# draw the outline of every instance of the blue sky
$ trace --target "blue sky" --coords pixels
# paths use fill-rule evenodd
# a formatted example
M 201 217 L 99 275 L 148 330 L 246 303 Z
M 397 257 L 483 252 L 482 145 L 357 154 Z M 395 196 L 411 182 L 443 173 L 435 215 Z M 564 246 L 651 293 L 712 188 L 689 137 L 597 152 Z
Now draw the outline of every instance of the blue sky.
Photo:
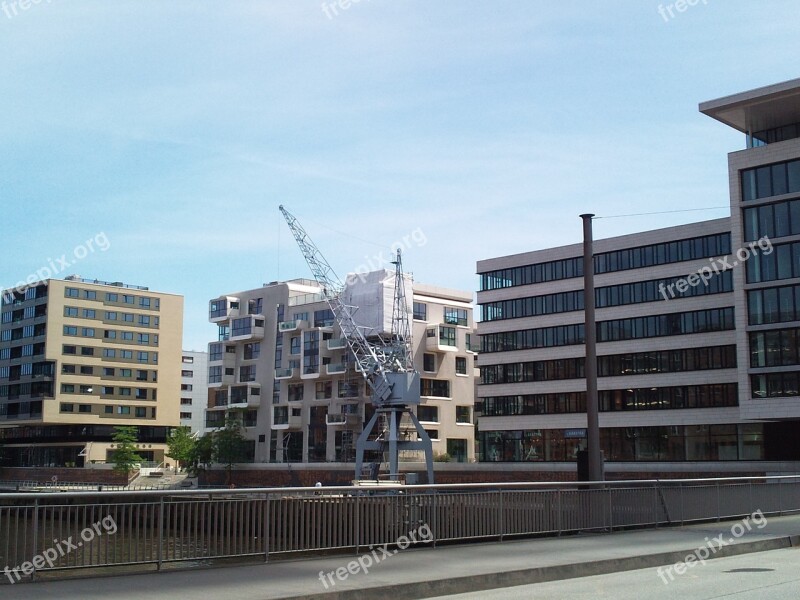
M 667 3 L 647 0 L 572 1 L 510 0 L 362 0 L 327 16 L 320 0 L 110 0 L 43 0 L 26 8 L 0 0 L 0 193 L 2 197 L 0 284 L 7 288 L 61 256 L 87 255 L 62 273 L 142 285 L 185 295 L 185 349 L 204 349 L 216 330 L 207 321 L 207 299 L 274 280 L 310 276 L 277 208 L 282 203 L 298 217 L 340 275 L 383 257 L 391 244 L 405 244 L 404 264 L 419 281 L 469 290 L 477 290 L 476 260 L 581 241 L 580 212 L 608 215 L 728 206 L 726 153 L 744 148 L 744 137 L 697 112 L 699 102 L 800 76 L 797 0 L 706 0 L 668 18 Z M 596 238 L 727 215 L 721 210 L 596 221 Z M 78 249 L 102 233 L 109 242 L 106 251 Z

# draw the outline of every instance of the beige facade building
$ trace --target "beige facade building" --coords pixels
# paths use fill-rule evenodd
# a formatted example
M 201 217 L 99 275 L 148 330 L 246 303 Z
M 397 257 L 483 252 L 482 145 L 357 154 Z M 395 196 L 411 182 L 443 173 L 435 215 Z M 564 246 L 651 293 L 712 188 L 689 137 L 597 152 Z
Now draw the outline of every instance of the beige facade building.
M 183 296 L 155 292 L 143 287 L 70 277 L 65 280 L 48 279 L 19 290 L 8 291 L 3 294 L 0 336 L 0 441 L 3 445 L 6 466 L 79 466 L 110 461 L 115 426 L 138 426 L 139 454 L 147 461 L 162 462 L 169 428 L 179 425 Z
M 274 282 L 257 289 L 222 296 L 210 301 L 209 320 L 219 326 L 218 340 L 209 344 L 209 402 L 206 417 L 207 430 L 222 426 L 227 412 L 235 410 L 239 413 L 252 446 L 251 459 L 257 462 L 354 462 L 356 441 L 372 411 L 368 386 L 355 368 L 334 318 L 315 281 L 300 279 L 283 282 Z M 474 460 L 474 430 L 472 414 L 474 395 L 473 321 L 470 294 L 411 282 L 406 289 L 413 289 L 413 312 L 409 314 L 412 326 L 414 364 L 421 376 L 421 401 L 416 413 L 433 441 L 434 453 L 462 462 Z M 394 272 L 378 271 L 361 276 L 346 292 L 350 303 L 359 307 L 356 318 L 373 336 L 388 329 L 394 290 Z M 409 455 L 400 458 L 412 461 L 420 457 Z

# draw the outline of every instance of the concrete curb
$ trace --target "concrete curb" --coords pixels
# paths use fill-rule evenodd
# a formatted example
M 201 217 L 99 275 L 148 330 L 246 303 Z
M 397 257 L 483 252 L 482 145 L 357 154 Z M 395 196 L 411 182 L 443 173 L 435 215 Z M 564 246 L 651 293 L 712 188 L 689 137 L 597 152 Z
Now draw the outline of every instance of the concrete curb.
M 686 550 L 595 561 L 468 576 L 372 587 L 355 590 L 345 590 L 285 597 L 285 600 L 373 600 L 378 597 L 396 600 L 412 600 L 531 584 L 665 566 L 681 562 L 699 548 L 695 547 Z M 800 547 L 800 535 L 731 544 L 718 549 L 708 560 L 751 553 L 796 547 Z

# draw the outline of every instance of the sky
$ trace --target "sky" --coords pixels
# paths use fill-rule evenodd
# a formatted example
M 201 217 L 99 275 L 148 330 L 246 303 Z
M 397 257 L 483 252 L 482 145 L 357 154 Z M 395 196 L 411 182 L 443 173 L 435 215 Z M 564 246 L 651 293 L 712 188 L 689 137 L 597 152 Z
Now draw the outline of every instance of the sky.
M 477 291 L 476 261 L 581 241 L 581 212 L 607 216 L 673 211 L 690 211 L 596 220 L 593 233 L 600 238 L 728 215 L 727 153 L 745 148 L 744 136 L 697 112 L 700 102 L 799 77 L 800 27 L 797 0 L 695 0 L 694 5 L 646 0 L 483 0 L 38 0 L 0 0 L 0 233 L 0 286 L 7 288 L 48 267 L 54 274 L 130 283 L 185 296 L 184 349 L 204 350 L 217 333 L 206 317 L 211 297 L 311 274 L 277 207 L 282 204 L 296 216 L 338 274 L 386 266 L 391 248 L 402 247 L 405 267 L 419 282 Z

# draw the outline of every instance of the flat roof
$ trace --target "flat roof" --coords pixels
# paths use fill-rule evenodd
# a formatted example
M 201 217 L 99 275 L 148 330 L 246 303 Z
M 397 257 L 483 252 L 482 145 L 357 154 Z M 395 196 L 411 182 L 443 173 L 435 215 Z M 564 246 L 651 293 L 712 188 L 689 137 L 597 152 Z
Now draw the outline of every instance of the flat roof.
M 700 112 L 717 120 L 743 133 L 755 132 L 800 122 L 800 78 L 775 84 L 701 103 L 699 107 Z

